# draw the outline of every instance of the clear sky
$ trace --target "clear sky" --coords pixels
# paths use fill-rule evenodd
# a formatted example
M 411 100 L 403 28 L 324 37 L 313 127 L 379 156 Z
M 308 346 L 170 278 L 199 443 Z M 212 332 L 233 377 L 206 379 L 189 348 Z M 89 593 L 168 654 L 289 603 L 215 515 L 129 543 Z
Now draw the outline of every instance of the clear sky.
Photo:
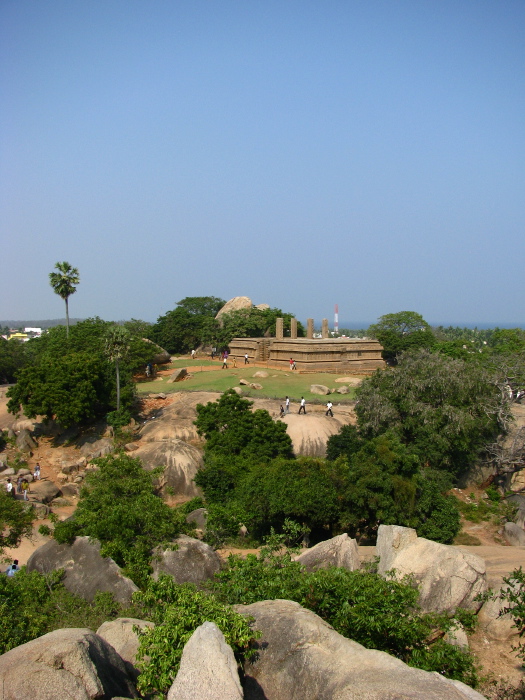
M 107 320 L 138 318 L 153 321 L 186 296 L 246 296 L 296 314 L 299 319 L 331 317 L 338 302 L 341 320 L 373 322 L 384 313 L 415 309 L 431 323 L 525 323 L 525 1 L 514 0 L 2 0 L 0 7 L 0 319 L 41 319 L 63 317 L 63 302 L 49 288 L 48 273 L 63 259 L 79 269 L 81 282 L 69 305 L 72 317 L 100 316 Z

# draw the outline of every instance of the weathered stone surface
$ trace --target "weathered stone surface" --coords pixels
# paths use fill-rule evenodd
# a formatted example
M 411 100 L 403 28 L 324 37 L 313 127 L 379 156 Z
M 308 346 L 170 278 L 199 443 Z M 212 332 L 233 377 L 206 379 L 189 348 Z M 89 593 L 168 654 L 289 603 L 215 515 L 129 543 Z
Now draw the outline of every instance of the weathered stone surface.
M 113 452 L 113 441 L 109 438 L 99 438 L 91 437 L 86 439 L 80 448 L 81 454 L 89 460 L 104 456 Z
M 253 305 L 251 299 L 248 297 L 238 296 L 240 297 L 235 297 L 226 302 L 226 303 L 219 311 L 216 316 L 216 319 L 218 319 L 223 315 L 238 310 L 246 308 L 251 308 Z
M 204 533 L 206 529 L 207 515 L 207 508 L 199 508 L 189 513 L 186 517 L 186 522 L 191 523 L 195 523 L 196 527 Z
M 97 631 L 98 635 L 114 648 L 121 658 L 129 665 L 128 668 L 135 677 L 138 671 L 135 667 L 136 661 L 136 656 L 139 646 L 139 637 L 133 628 L 136 627 L 143 629 L 149 627 L 155 627 L 154 623 L 134 618 L 119 618 L 112 621 L 104 622 Z
M 116 696 L 131 698 L 138 697 L 133 681 L 123 661 L 112 646 L 88 629 L 78 628 L 57 630 L 15 648 L 0 657 L 0 686 L 4 700 L 93 700 L 97 699 L 110 700 Z
M 310 392 L 314 394 L 321 395 L 329 395 L 331 390 L 327 387 L 323 385 L 314 384 L 310 386 Z
M 469 646 L 468 638 L 464 628 L 461 624 L 457 623 L 457 625 L 449 630 L 444 636 L 444 641 L 454 646 L 456 646 L 466 650 Z
M 260 310 L 266 310 L 270 308 L 270 306 L 269 305 L 265 303 L 263 303 L 255 305 L 255 309 L 256 308 Z
M 34 482 L 31 488 L 31 496 L 37 500 L 47 504 L 57 497 L 61 495 L 61 490 L 57 485 L 49 481 L 42 480 Z
M 18 449 L 22 451 L 27 453 L 31 453 L 37 447 L 37 443 L 35 441 L 32 437 L 30 432 L 27 428 L 23 428 L 19 433 L 16 439 L 16 445 Z
M 516 524 L 511 522 L 507 522 L 504 526 L 504 535 L 508 543 L 512 546 L 525 546 L 525 531 Z
M 27 572 L 36 571 L 46 573 L 58 569 L 65 569 L 64 585 L 71 592 L 91 602 L 98 591 L 107 591 L 112 593 L 117 601 L 124 604 L 130 603 L 133 592 L 138 590 L 137 586 L 129 579 L 124 576 L 116 563 L 110 558 L 103 558 L 100 554 L 100 542 L 90 542 L 88 537 L 77 537 L 72 545 L 60 544 L 55 540 L 51 540 L 35 551 L 30 557 L 27 563 Z
M 496 640 L 506 640 L 510 639 L 518 634 L 518 630 L 514 623 L 512 616 L 508 613 L 502 614 L 507 603 L 496 598 L 501 591 L 509 587 L 505 585 L 494 591 L 494 597 L 484 603 L 478 613 L 477 618 L 479 626 L 488 638 Z
M 518 509 L 515 520 L 516 524 L 523 529 L 525 529 L 525 495 L 521 494 L 512 494 L 507 500 L 515 505 Z
M 269 375 L 269 373 L 261 370 L 262 371 L 258 371 L 253 374 L 253 378 L 267 378 Z
M 168 700 L 243 700 L 244 696 L 240 683 L 236 661 L 232 650 L 226 642 L 224 636 L 215 623 L 211 622 L 206 622 L 196 629 L 184 647 L 179 670 L 167 696 Z
M 239 382 L 240 385 L 246 386 L 250 386 L 250 381 L 243 378 L 241 378 Z
M 243 391 L 241 387 L 233 387 L 233 391 L 238 395 L 241 396 L 243 395 Z
M 250 387 L 253 389 L 257 390 L 261 390 L 263 388 L 261 384 L 257 383 L 250 383 Z
M 156 580 L 160 573 L 166 573 L 173 577 L 178 584 L 191 583 L 198 584 L 213 577 L 221 569 L 221 560 L 215 551 L 208 545 L 196 539 L 183 535 L 174 541 L 178 548 L 173 550 L 159 547 L 155 549 L 152 562 L 153 576 Z
M 186 400 L 180 398 L 180 394 L 176 394 L 177 400 L 167 406 L 162 408 L 157 417 L 153 420 L 148 421 L 140 430 L 140 434 L 142 442 L 154 442 L 162 440 L 182 439 L 187 441 L 197 438 L 198 436 L 194 423 L 196 416 L 195 404 L 199 402 L 194 397 L 185 392 L 187 397 Z M 207 396 L 207 393 L 199 393 L 197 394 Z
M 400 579 L 406 575 L 412 575 L 420 590 L 419 603 L 424 612 L 447 612 L 452 613 L 459 607 L 469 609 L 478 610 L 482 604 L 475 598 L 487 589 L 485 563 L 480 557 L 453 547 L 418 537 L 416 531 L 410 528 L 380 525 L 377 538 L 376 553 L 380 558 L 378 572 L 382 575 L 395 568 L 395 578 Z
M 476 698 L 482 700 L 482 696 L 465 687 L 458 687 L 440 675 L 409 667 L 399 660 L 381 651 L 366 649 L 361 645 L 338 634 L 333 628 L 312 612 L 291 601 L 276 600 L 260 602 L 246 606 L 235 606 L 238 612 L 254 618 L 253 627 L 261 631 L 262 635 L 258 642 L 258 657 L 254 662 L 246 664 L 245 700 L 301 700 L 305 698 L 324 700 L 463 700 Z
M 338 393 L 344 395 L 349 393 L 349 389 L 348 386 L 344 385 L 336 389 L 336 393 Z
M 166 383 L 174 383 L 183 380 L 187 375 L 188 374 L 187 369 L 183 368 L 179 368 L 174 371 L 166 381 Z
M 75 483 L 66 483 L 61 487 L 62 495 L 65 497 L 74 497 L 79 495 L 80 490 L 80 486 Z
M 143 338 L 142 341 L 152 344 L 152 355 L 149 361 L 153 364 L 164 364 L 169 363 L 171 359 L 171 355 L 164 349 L 149 339 Z
M 201 492 L 194 482 L 194 478 L 198 470 L 203 466 L 202 451 L 182 440 L 175 439 L 156 442 L 148 442 L 142 445 L 134 452 L 134 456 L 140 458 L 145 469 L 150 471 L 160 466 L 164 466 L 164 473 L 156 479 L 157 488 L 163 493 L 168 486 L 177 495 L 182 495 L 191 497 L 200 496 Z
M 309 572 L 324 568 L 328 568 L 334 566 L 351 570 L 356 570 L 360 568 L 360 558 L 357 543 L 355 539 L 351 539 L 345 532 L 343 534 L 328 540 L 322 542 L 294 557 L 294 559 L 303 565 Z

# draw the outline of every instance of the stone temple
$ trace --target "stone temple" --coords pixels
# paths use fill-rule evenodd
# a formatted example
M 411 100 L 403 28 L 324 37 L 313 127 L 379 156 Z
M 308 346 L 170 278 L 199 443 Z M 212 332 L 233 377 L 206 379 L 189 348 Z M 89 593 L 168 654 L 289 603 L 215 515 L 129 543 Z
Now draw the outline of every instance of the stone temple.
M 385 368 L 385 363 L 382 357 L 383 346 L 375 339 L 335 338 L 329 337 L 328 320 L 323 318 L 321 338 L 313 338 L 314 323 L 312 318 L 307 320 L 307 338 L 297 338 L 297 321 L 294 317 L 291 322 L 290 337 L 283 337 L 283 318 L 278 318 L 276 324 L 276 338 L 234 338 L 229 345 L 231 358 L 235 357 L 240 365 L 247 352 L 251 362 L 281 369 L 289 369 L 291 357 L 295 362 L 299 372 L 326 372 L 352 374 L 370 374 L 379 368 Z

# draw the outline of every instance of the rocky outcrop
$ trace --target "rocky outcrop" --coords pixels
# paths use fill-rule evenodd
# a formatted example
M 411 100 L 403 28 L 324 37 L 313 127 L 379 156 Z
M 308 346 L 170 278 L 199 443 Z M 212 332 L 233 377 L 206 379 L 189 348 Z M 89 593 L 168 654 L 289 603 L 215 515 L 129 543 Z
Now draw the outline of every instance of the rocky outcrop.
M 296 455 L 318 457 L 324 457 L 326 453 L 326 443 L 331 436 L 337 434 L 343 426 L 352 423 L 349 410 L 334 409 L 334 417 L 327 420 L 323 412 L 314 412 L 308 404 L 306 405 L 307 415 L 298 415 L 296 406 L 291 409 L 294 413 L 285 415 L 282 420 L 287 425 L 287 432 L 293 442 L 293 450 Z
M 240 297 L 235 297 L 226 302 L 226 304 L 220 309 L 215 318 L 219 320 L 222 315 L 238 310 L 248 308 L 246 309 L 252 308 L 253 305 L 251 299 L 248 297 L 238 296 Z
M 23 452 L 27 453 L 32 454 L 33 450 L 37 447 L 37 444 L 33 438 L 32 439 L 31 432 L 26 428 L 20 429 L 20 431 L 16 439 L 16 444 L 17 448 Z
M 191 440 L 198 437 L 197 431 L 194 422 L 196 418 L 196 413 L 195 406 L 190 403 L 187 405 L 180 400 L 162 409 L 159 415 L 154 419 L 147 422 L 140 430 L 140 437 L 143 442 L 155 442 L 172 439 Z
M 167 696 L 168 700 L 243 700 L 244 697 L 239 678 L 236 661 L 232 650 L 226 642 L 224 636 L 214 622 L 206 622 L 195 630 L 183 649 L 179 670 Z
M 504 608 L 509 604 L 499 599 L 499 594 L 508 587 L 505 585 L 495 590 L 491 597 L 482 606 L 478 613 L 477 617 L 478 625 L 488 638 L 496 640 L 508 640 L 518 635 L 518 630 L 510 613 L 504 614 Z
M 174 383 L 180 381 L 184 379 L 188 376 L 188 373 L 186 368 L 178 368 L 172 373 L 166 381 L 168 383 Z
M 89 460 L 104 456 L 113 452 L 114 448 L 113 441 L 109 438 L 99 438 L 91 437 L 86 439 L 80 448 L 81 454 L 88 460 Z
M 322 542 L 296 556 L 294 560 L 305 566 L 306 570 L 309 572 L 324 568 L 328 568 L 333 566 L 347 569 L 352 571 L 360 568 L 360 558 L 357 543 L 355 539 L 351 539 L 345 532 L 343 534 L 328 540 Z
M 391 570 L 395 570 L 395 578 L 399 580 L 407 575 L 412 576 L 418 585 L 420 592 L 419 603 L 424 612 L 444 612 L 453 613 L 458 607 L 475 610 L 480 609 L 481 603 L 475 599 L 487 590 L 485 562 L 479 557 L 454 547 L 418 537 L 414 529 L 397 526 L 380 525 L 375 552 L 379 558 L 378 573 L 382 575 Z
M 323 385 L 315 384 L 310 386 L 310 392 L 317 395 L 329 395 L 331 392 L 329 388 Z
M 164 349 L 160 346 L 155 343 L 151 340 L 146 338 L 142 338 L 143 341 L 152 345 L 151 352 L 152 350 L 152 355 L 149 361 L 153 364 L 164 364 L 169 363 L 171 359 L 171 355 Z
M 198 540 L 182 534 L 174 543 L 177 548 L 165 548 L 159 547 L 155 549 L 152 562 L 153 576 L 156 580 L 161 573 L 165 573 L 171 576 L 178 584 L 187 583 L 199 584 L 213 577 L 221 569 L 221 560 L 215 551 L 208 545 Z
M 47 504 L 57 497 L 61 495 L 61 490 L 54 482 L 41 480 L 33 483 L 30 492 L 31 497 L 45 504 Z
M 133 629 L 136 627 L 142 629 L 156 626 L 151 622 L 133 618 L 117 618 L 119 619 L 103 623 L 97 631 L 97 635 L 99 636 L 112 646 L 122 659 L 126 662 L 128 669 L 134 679 L 138 674 L 138 670 L 135 666 L 136 662 L 136 656 L 139 646 L 139 634 Z
M 196 528 L 202 532 L 206 532 L 207 514 L 207 508 L 199 508 L 195 510 L 190 512 L 186 517 L 186 522 L 195 524 Z
M 77 537 L 72 545 L 60 544 L 55 540 L 51 540 L 35 551 L 30 557 L 27 563 L 27 572 L 38 571 L 43 574 L 59 569 L 64 569 L 65 575 L 63 582 L 68 590 L 90 602 L 94 600 L 95 594 L 100 591 L 106 591 L 111 593 L 119 603 L 129 604 L 133 593 L 138 590 L 137 586 L 128 578 L 123 575 L 120 568 L 111 558 L 103 558 L 100 554 L 100 542 L 90 542 L 88 537 Z
M 245 666 L 245 700 L 301 700 L 306 697 L 321 700 L 449 700 L 483 699 L 481 695 L 461 684 L 457 685 L 437 674 L 409 667 L 399 660 L 383 652 L 366 649 L 361 645 L 338 634 L 333 628 L 312 612 L 291 601 L 275 600 L 260 602 L 246 606 L 235 606 L 238 612 L 254 618 L 253 628 L 261 631 L 262 635 L 258 642 L 258 658 Z
M 0 656 L 0 686 L 2 690 L 1 697 L 7 700 L 27 700 L 31 698 L 38 700 L 92 700 L 97 699 L 110 700 L 115 697 L 134 698 L 138 697 L 133 681 L 127 670 L 123 661 L 111 645 L 88 629 L 78 628 L 57 630 L 15 648 Z
M 165 494 L 167 486 L 176 495 L 181 495 L 191 497 L 200 496 L 201 492 L 194 482 L 194 478 L 197 472 L 203 465 L 202 451 L 182 440 L 174 439 L 162 441 L 145 443 L 133 452 L 134 457 L 140 458 L 146 471 L 150 471 L 160 466 L 164 467 L 163 474 L 156 479 L 156 485 L 159 491 Z
M 512 522 L 507 522 L 504 526 L 504 535 L 508 543 L 512 546 L 525 546 L 525 530 L 524 530 L 516 524 Z

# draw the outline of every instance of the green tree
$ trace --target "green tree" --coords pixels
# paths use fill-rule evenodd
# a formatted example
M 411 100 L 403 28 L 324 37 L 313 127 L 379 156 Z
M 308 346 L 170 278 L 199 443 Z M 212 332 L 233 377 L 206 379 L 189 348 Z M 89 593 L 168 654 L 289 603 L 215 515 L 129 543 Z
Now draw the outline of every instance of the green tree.
M 26 363 L 26 355 L 24 351 L 24 347 L 25 343 L 17 339 L 6 340 L 0 337 L 0 383 L 10 383 L 14 382 L 17 371 L 21 369 Z
M 65 301 L 66 313 L 66 337 L 69 337 L 69 317 L 68 300 L 70 296 L 76 292 L 76 286 L 80 281 L 78 269 L 72 267 L 69 263 L 64 261 L 55 263 L 56 272 L 49 273 L 50 283 L 55 293 L 61 297 Z
M 73 526 L 69 523 L 59 523 L 55 529 L 55 537 L 60 541 L 68 540 L 77 535 L 87 535 L 101 542 L 101 553 L 114 559 L 119 566 L 126 567 L 127 574 L 139 585 L 143 585 L 147 578 L 152 549 L 157 545 L 171 540 L 178 535 L 182 526 L 181 518 L 155 494 L 154 483 L 156 472 L 145 472 L 139 459 L 135 459 L 123 453 L 94 460 L 98 470 L 88 475 L 82 488 Z
M 276 318 L 283 318 L 283 329 L 285 334 L 289 332 L 293 315 L 276 308 L 260 309 L 254 307 L 237 310 L 221 316 L 216 336 L 217 345 L 226 348 L 234 337 L 252 337 L 275 336 Z M 300 322 L 297 326 L 299 338 L 304 336 L 304 328 Z
M 508 420 L 510 410 L 506 397 L 494 381 L 493 375 L 478 364 L 455 359 L 421 349 L 400 357 L 397 368 L 377 372 L 363 382 L 357 391 L 356 410 L 360 434 L 368 439 L 394 428 L 403 440 L 420 459 L 422 464 L 447 471 L 454 475 L 473 464 L 489 443 L 494 442 Z
M 121 326 L 113 326 L 109 331 L 105 340 L 105 351 L 107 356 L 110 361 L 115 363 L 116 377 L 116 393 L 117 395 L 116 410 L 120 412 L 120 363 L 128 356 L 130 349 L 130 335 L 128 330 Z
M 396 313 L 387 314 L 380 317 L 377 323 L 370 326 L 367 333 L 370 337 L 377 338 L 383 346 L 383 358 L 394 362 L 399 354 L 404 351 L 420 348 L 429 348 L 433 346 L 435 339 L 431 328 L 421 315 L 412 311 L 404 311 Z
M 226 301 L 220 298 L 212 296 L 206 296 L 202 297 L 186 297 L 177 303 L 177 306 L 187 311 L 193 315 L 215 317 L 221 308 L 225 305 Z
M 26 504 L 16 500 L 10 495 L 7 494 L 3 485 L 0 491 L 0 555 L 4 554 L 4 547 L 13 548 L 18 547 L 23 537 L 31 536 L 32 531 L 32 524 L 34 517 L 32 508 L 28 508 Z

